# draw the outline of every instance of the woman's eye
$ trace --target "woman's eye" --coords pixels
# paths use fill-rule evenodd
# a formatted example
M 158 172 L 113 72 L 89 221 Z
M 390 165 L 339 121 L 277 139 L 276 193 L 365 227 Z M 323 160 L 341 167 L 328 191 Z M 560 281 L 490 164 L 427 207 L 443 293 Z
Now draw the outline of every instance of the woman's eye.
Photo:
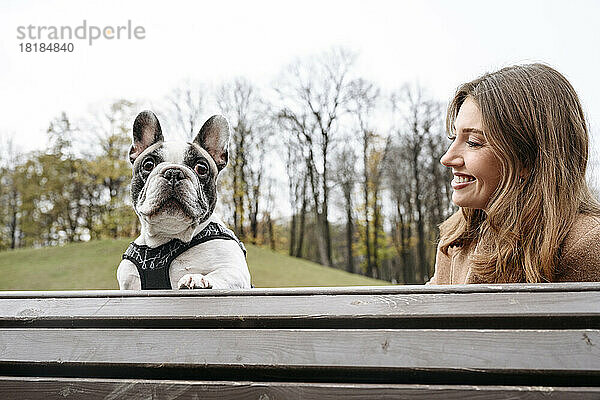
M 145 160 L 142 167 L 144 171 L 148 172 L 152 171 L 155 165 L 154 161 L 152 159 L 148 159 L 146 160 Z
M 476 142 L 470 141 L 468 141 L 466 142 L 468 146 L 472 148 L 480 147 L 483 145 L 481 144 Z
M 206 176 L 208 173 L 208 165 L 204 162 L 200 162 L 198 163 L 197 163 L 194 169 L 197 174 L 202 177 Z

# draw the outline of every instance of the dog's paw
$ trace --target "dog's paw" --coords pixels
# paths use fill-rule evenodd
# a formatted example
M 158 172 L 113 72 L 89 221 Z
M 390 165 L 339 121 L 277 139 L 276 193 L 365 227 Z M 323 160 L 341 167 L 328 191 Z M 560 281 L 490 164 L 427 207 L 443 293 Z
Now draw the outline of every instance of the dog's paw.
M 179 280 L 178 285 L 178 289 L 208 289 L 212 288 L 212 286 L 206 277 L 201 274 L 186 274 Z

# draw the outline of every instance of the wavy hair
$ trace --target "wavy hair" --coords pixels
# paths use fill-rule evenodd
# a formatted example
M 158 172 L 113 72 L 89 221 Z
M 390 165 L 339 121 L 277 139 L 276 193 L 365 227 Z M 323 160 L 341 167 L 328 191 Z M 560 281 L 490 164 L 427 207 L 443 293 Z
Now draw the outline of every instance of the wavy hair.
M 514 65 L 482 76 L 459 87 L 448 108 L 445 128 L 451 133 L 460 107 L 467 98 L 473 99 L 481 112 L 485 138 L 502 165 L 501 181 L 489 200 L 486 210 L 463 208 L 440 225 L 440 244 L 442 252 L 447 255 L 449 246 L 458 246 L 460 252 L 467 252 L 474 266 L 473 271 L 482 281 L 493 283 L 522 282 L 553 282 L 560 254 L 560 245 L 571 228 L 578 213 L 600 215 L 600 205 L 591 192 L 585 179 L 588 156 L 588 132 L 583 111 L 576 92 L 564 76 L 549 66 L 541 64 Z

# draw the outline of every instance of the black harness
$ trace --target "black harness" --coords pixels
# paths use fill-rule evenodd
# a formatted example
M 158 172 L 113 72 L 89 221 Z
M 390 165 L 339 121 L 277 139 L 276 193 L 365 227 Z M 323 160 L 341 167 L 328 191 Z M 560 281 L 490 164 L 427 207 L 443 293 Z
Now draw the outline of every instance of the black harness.
M 138 245 L 132 242 L 124 253 L 122 258 L 131 261 L 136 266 L 140 276 L 142 289 L 171 289 L 169 272 L 169 268 L 173 260 L 181 254 L 191 248 L 201 243 L 216 239 L 235 240 L 246 256 L 246 250 L 244 245 L 235 235 L 232 231 L 218 223 L 210 222 L 202 231 L 192 238 L 191 242 L 185 243 L 178 239 L 174 239 L 160 246 L 153 248 L 143 245 Z

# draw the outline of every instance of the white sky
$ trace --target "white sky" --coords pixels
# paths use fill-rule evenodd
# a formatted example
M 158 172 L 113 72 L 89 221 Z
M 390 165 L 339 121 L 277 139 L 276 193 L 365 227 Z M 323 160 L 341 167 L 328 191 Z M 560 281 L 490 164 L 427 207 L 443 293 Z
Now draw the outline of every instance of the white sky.
M 446 101 L 459 84 L 506 65 L 527 62 L 546 62 L 567 76 L 579 93 L 591 126 L 594 153 L 600 144 L 600 1 L 588 1 L 347 1 L 305 0 L 296 2 L 270 1 L 96 1 L 9 1 L 0 4 L 0 135 L 14 135 L 14 140 L 24 150 L 43 148 L 46 144 L 45 131 L 50 120 L 63 111 L 74 117 L 83 116 L 91 104 L 104 104 L 119 98 L 157 100 L 184 80 L 212 83 L 244 76 L 254 82 L 268 84 L 283 67 L 298 57 L 311 55 L 340 45 L 359 52 L 358 73 L 391 90 L 408 81 L 417 81 L 442 101 Z M 96 41 L 90 48 L 84 41 L 75 41 L 75 53 L 20 53 L 16 29 L 20 25 L 81 25 L 84 18 L 89 25 L 125 25 L 129 19 L 146 29 L 145 40 Z

